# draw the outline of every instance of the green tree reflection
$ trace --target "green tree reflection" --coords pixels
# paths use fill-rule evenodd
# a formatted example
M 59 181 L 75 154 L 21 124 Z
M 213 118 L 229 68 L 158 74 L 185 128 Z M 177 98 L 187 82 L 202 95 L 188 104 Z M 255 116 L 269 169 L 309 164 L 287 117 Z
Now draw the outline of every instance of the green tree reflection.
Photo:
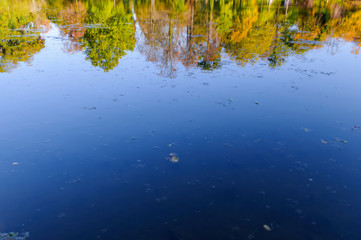
M 31 28 L 33 25 L 38 26 L 42 24 L 47 24 L 44 20 L 45 16 L 36 10 L 36 9 L 42 5 L 34 1 L 1 0 L 0 5 L 0 72 L 7 72 L 12 70 L 17 66 L 19 62 L 30 62 L 33 55 L 41 50 L 44 46 L 44 40 L 41 39 L 38 32 L 34 32 Z
M 83 44 L 87 58 L 91 61 L 93 66 L 100 67 L 105 71 L 109 71 L 118 65 L 120 58 L 126 55 L 125 51 L 134 49 L 136 40 L 135 39 L 135 29 L 134 22 L 132 18 L 132 14 L 128 6 L 127 6 L 121 2 L 115 5 L 113 1 L 101 1 L 97 2 L 89 2 L 87 23 L 90 24 L 84 35 Z

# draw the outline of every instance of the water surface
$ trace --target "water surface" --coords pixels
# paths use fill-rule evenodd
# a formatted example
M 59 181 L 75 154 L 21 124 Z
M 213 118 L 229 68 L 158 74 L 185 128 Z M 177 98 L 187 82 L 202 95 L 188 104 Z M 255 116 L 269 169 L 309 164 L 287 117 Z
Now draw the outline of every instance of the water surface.
M 231 1 L 49 1 L 3 0 L 0 6 L 0 126 L 0 233 L 29 233 L 29 239 L 235 239 L 354 240 L 361 239 L 359 227 L 361 220 L 361 164 L 360 59 L 361 13 L 356 3 L 327 1 Z

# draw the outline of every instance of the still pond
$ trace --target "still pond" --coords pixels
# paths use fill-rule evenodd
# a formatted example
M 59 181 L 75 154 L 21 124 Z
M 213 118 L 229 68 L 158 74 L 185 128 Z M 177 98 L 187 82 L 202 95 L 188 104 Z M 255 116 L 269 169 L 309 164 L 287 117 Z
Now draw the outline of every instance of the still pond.
M 86 240 L 90 239 L 125 240 L 260 240 L 361 240 L 361 3 L 357 1 L 311 0 L 85 0 L 0 0 L 0 240 Z

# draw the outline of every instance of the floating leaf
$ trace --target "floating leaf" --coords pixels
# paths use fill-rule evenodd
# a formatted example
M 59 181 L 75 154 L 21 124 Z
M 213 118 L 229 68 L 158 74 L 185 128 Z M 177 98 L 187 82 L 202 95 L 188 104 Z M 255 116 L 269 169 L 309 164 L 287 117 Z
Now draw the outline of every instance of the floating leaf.
M 266 231 L 272 231 L 272 228 L 266 224 L 264 224 L 263 227 Z

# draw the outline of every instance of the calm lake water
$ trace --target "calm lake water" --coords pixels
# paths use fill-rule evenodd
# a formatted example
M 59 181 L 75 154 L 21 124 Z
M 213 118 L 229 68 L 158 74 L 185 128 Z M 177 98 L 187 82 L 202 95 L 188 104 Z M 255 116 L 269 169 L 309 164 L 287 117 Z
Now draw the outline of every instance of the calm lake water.
M 357 2 L 324 1 L 198 0 L 71 1 L 63 0 L 0 0 L 0 239 L 62 240 L 115 239 L 197 240 L 228 239 L 361 240 L 361 55 L 361 12 Z

